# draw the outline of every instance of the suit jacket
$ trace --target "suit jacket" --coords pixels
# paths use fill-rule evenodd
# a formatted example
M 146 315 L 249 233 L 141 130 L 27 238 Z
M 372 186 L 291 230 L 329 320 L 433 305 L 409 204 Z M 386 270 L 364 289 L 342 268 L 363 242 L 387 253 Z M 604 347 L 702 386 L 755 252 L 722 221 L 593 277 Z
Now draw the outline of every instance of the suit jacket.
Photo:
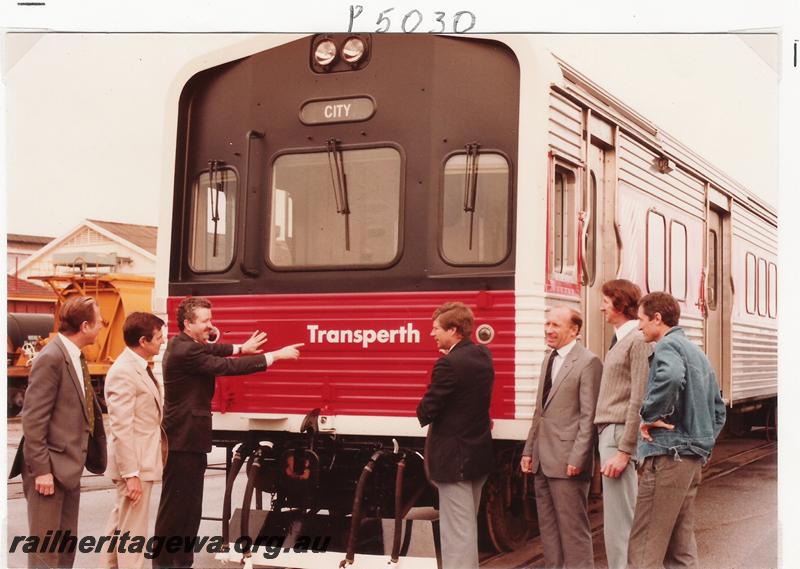
M 108 465 L 105 475 L 118 481 L 125 475 L 137 472 L 142 481 L 161 481 L 166 447 L 166 436 L 162 429 L 163 409 L 163 398 L 160 390 L 147 373 L 141 362 L 130 349 L 125 349 L 110 368 L 105 380 L 105 392 L 109 421 L 108 446 Z
M 542 364 L 533 419 L 523 454 L 532 457 L 532 466 L 534 474 L 540 467 L 545 476 L 553 478 L 567 478 L 567 464 L 582 468 L 581 477 L 592 476 L 596 431 L 593 425 L 602 372 L 602 364 L 596 356 L 577 342 L 567 356 L 556 376 L 547 401 L 542 402 L 544 381 L 548 359 L 553 350 L 548 350 Z
M 171 451 L 206 453 L 211 451 L 212 441 L 211 401 L 214 395 L 216 375 L 243 375 L 267 369 L 265 355 L 248 355 L 230 359 L 233 352 L 233 344 L 201 344 L 182 332 L 170 340 L 162 362 L 164 382 L 164 426 Z
M 106 441 L 103 423 L 103 417 L 97 398 L 93 399 L 95 420 L 94 435 L 90 437 L 89 418 L 83 383 L 78 371 L 74 369 L 68 350 L 57 335 L 33 360 L 22 412 L 23 439 L 20 444 L 11 477 L 23 469 L 28 476 L 34 477 L 49 473 L 65 488 L 70 490 L 79 486 L 84 467 L 94 473 L 102 473 L 106 467 Z
M 425 462 L 429 478 L 434 481 L 448 483 L 477 479 L 491 472 L 493 458 L 491 428 L 489 412 L 494 378 L 494 372 L 491 354 L 485 346 L 477 345 L 465 338 L 453 347 L 449 353 L 438 360 L 433 369 L 431 381 L 417 408 L 417 416 L 422 426 L 430 425 L 426 441 Z

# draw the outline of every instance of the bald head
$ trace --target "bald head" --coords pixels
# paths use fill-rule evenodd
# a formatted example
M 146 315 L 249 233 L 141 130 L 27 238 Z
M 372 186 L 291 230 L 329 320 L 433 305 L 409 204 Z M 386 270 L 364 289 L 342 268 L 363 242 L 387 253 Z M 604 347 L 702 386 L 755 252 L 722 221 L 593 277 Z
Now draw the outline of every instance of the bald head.
M 559 349 L 574 340 L 578 335 L 582 326 L 582 317 L 579 311 L 564 305 L 558 305 L 550 309 L 547 313 L 545 325 L 545 338 L 547 346 L 553 349 Z

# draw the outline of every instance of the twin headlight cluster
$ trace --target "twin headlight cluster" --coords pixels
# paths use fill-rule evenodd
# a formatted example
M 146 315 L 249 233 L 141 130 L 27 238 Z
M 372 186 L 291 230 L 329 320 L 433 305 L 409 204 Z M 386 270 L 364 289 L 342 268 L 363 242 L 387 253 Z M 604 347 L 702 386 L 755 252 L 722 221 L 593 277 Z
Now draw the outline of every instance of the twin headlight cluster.
M 367 40 L 363 37 L 351 35 L 338 42 L 334 36 L 318 36 L 312 44 L 312 62 L 315 68 L 321 71 L 329 71 L 338 64 L 342 62 L 351 68 L 360 66 L 367 61 L 369 48 Z

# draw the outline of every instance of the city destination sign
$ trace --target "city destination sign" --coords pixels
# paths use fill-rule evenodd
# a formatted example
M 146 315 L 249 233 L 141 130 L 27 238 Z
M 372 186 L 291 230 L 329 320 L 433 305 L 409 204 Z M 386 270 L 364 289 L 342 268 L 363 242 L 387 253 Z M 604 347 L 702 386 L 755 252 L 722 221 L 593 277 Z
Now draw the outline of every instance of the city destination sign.
M 342 99 L 305 102 L 300 111 L 300 119 L 302 123 L 309 125 L 343 122 L 355 122 L 369 119 L 375 113 L 375 103 L 370 97 L 355 97 Z

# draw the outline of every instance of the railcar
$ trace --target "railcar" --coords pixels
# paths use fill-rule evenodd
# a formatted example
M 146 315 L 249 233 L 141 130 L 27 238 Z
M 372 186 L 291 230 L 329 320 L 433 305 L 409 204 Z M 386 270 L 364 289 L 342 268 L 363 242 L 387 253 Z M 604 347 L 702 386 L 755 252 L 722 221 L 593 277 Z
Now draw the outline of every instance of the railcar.
M 682 303 L 681 324 L 714 362 L 726 402 L 732 409 L 770 407 L 777 394 L 777 211 L 613 95 L 526 36 L 475 36 L 321 34 L 312 36 L 265 36 L 190 63 L 177 80 L 167 122 L 169 161 L 164 171 L 173 187 L 162 202 L 158 294 L 171 322 L 178 302 L 188 294 L 212 299 L 214 320 L 226 342 L 243 342 L 255 328 L 268 331 L 270 347 L 305 341 L 300 361 L 277 365 L 261 375 L 218 379 L 213 405 L 214 443 L 233 449 L 222 529 L 229 535 L 231 485 L 243 463 L 248 465 L 242 534 L 247 534 L 252 498 L 283 531 L 304 523 L 340 536 L 350 562 L 355 552 L 384 554 L 366 538 L 370 521 L 395 518 L 399 527 L 411 507 L 436 504 L 421 467 L 425 432 L 414 413 L 438 354 L 430 335 L 432 311 L 445 300 L 463 300 L 476 314 L 475 341 L 488 345 L 497 370 L 491 405 L 496 462 L 484 495 L 482 522 L 487 539 L 498 551 L 519 548 L 536 525 L 531 493 L 517 466 L 533 412 L 539 367 L 545 350 L 543 327 L 547 306 L 564 302 L 584 312 L 583 342 L 598 355 L 607 351 L 612 333 L 599 311 L 603 281 L 627 277 L 646 291 L 668 291 Z M 393 537 L 392 558 L 404 552 Z M 262 505 L 260 492 L 269 492 L 270 504 Z

